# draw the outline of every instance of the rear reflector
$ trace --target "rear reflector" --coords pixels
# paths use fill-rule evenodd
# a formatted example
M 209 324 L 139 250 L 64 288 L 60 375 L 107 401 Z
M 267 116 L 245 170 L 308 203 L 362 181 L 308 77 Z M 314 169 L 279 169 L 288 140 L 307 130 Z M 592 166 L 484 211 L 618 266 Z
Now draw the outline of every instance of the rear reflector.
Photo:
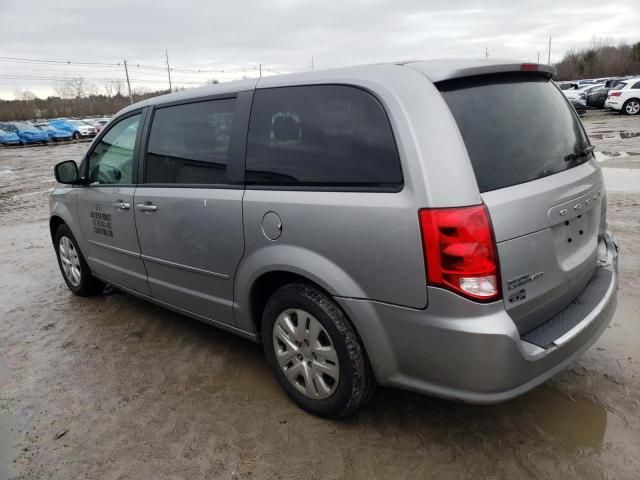
M 539 68 L 538 64 L 529 63 L 525 63 L 521 65 L 520 70 L 523 71 L 537 71 L 540 69 Z
M 423 209 L 419 211 L 419 219 L 422 235 L 426 271 L 429 284 L 449 289 L 471 299 L 483 301 L 491 301 L 500 298 L 500 286 L 498 272 L 498 260 L 495 242 L 488 212 L 484 204 L 470 207 L 435 209 Z

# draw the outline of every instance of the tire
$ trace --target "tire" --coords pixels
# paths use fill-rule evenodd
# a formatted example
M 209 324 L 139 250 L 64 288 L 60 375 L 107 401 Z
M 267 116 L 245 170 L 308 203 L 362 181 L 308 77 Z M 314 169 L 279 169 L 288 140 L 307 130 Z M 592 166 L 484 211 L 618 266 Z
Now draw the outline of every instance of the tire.
M 70 290 L 75 294 L 81 296 L 88 296 L 96 294 L 103 290 L 104 284 L 93 276 L 87 263 L 79 248 L 76 240 L 68 226 L 63 224 L 57 228 L 54 238 L 54 247 L 58 261 L 59 267 L 64 280 Z
M 622 110 L 623 112 L 624 113 L 628 115 L 636 115 L 640 114 L 640 99 L 633 98 L 628 100 L 624 103 Z
M 72 139 L 77 140 L 80 138 L 80 137 L 79 133 L 74 131 L 72 137 Z
M 366 354 L 353 327 L 343 312 L 328 296 L 312 286 L 300 283 L 292 283 L 279 288 L 268 300 L 262 316 L 262 338 L 265 355 L 280 385 L 296 404 L 309 413 L 325 418 L 336 418 L 345 416 L 356 410 L 372 395 L 375 384 Z M 305 329 L 297 330 L 299 325 L 305 325 Z M 291 328 L 282 328 L 286 324 Z

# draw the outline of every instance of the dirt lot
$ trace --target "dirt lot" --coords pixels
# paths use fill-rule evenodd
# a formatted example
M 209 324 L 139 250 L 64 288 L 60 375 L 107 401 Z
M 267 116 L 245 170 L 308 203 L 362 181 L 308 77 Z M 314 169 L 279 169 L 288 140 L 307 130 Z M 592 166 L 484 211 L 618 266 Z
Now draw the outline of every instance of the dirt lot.
M 0 478 L 48 479 L 97 478 L 101 479 L 322 478 L 376 479 L 411 478 L 609 478 L 640 479 L 640 281 L 640 180 L 640 119 L 609 114 L 591 114 L 583 118 L 608 176 L 609 221 L 620 242 L 620 290 L 618 311 L 605 335 L 579 361 L 544 385 L 509 403 L 487 407 L 471 406 L 380 388 L 372 403 L 352 417 L 339 421 L 323 421 L 298 410 L 282 393 L 263 361 L 261 347 L 119 292 L 87 299 L 73 296 L 64 285 L 56 263 L 48 232 L 47 194 L 54 186 L 52 166 L 61 159 L 80 158 L 87 144 L 0 150 Z

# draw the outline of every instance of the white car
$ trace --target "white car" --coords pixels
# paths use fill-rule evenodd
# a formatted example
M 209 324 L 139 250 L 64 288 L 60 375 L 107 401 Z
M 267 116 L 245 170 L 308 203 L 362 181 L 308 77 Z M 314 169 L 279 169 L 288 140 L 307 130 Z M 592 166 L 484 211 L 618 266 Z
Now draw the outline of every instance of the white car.
M 88 137 L 95 136 L 98 131 L 94 126 L 87 123 L 81 120 L 68 120 L 69 123 L 73 125 L 76 129 L 74 133 L 73 138 Z
M 602 88 L 604 84 L 586 84 L 577 89 L 573 89 L 563 90 L 562 93 L 570 100 L 574 100 L 586 105 L 586 96 L 590 91 Z
M 605 102 L 605 108 L 610 108 L 624 113 L 630 115 L 640 115 L 640 78 L 628 79 L 625 86 L 618 90 L 613 90 L 609 91 L 608 96 Z

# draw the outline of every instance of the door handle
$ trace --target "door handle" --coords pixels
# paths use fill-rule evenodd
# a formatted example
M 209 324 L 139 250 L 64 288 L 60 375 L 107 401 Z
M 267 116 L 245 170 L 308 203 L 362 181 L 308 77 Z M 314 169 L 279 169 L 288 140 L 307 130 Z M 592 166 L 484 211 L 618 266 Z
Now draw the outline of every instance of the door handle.
M 126 210 L 130 209 L 130 203 L 124 202 L 120 200 L 118 201 L 113 203 L 113 207 L 119 210 Z
M 154 212 L 157 210 L 157 206 L 154 205 L 150 203 L 146 203 L 142 204 L 136 204 L 136 209 L 140 211 L 147 212 Z

